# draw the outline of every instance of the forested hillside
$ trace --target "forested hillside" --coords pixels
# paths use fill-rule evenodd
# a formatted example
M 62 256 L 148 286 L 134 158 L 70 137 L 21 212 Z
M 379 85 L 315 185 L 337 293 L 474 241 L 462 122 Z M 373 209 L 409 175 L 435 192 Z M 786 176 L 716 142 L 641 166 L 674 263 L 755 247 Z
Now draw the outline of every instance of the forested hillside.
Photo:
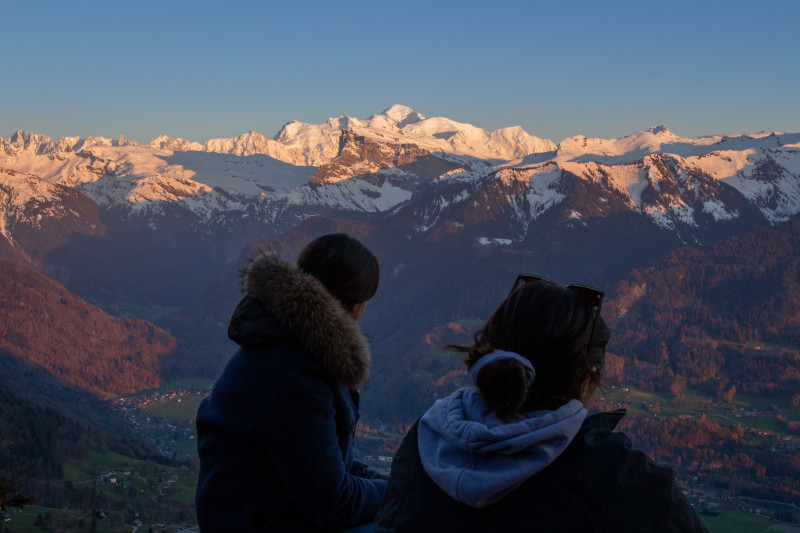
M 58 283 L 15 261 L 0 258 L 0 349 L 18 360 L 43 370 L 63 383 L 83 389 L 101 397 L 125 395 L 132 392 L 158 386 L 160 369 L 159 358 L 175 349 L 177 343 L 169 334 L 141 319 L 124 320 L 114 317 L 80 299 Z
M 795 219 L 771 228 L 765 228 L 706 247 L 690 247 L 677 250 L 661 260 L 635 270 L 614 288 L 603 313 L 614 329 L 610 350 L 624 357 L 626 377 L 643 388 L 667 390 L 698 386 L 718 392 L 720 396 L 737 392 L 760 395 L 795 393 L 800 387 L 800 220 Z

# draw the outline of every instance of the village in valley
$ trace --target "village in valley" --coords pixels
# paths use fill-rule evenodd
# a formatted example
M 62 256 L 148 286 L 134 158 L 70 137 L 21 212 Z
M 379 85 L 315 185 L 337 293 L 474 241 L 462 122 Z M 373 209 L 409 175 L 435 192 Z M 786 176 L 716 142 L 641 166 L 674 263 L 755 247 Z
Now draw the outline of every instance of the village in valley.
M 138 433 L 142 435 L 164 455 L 171 457 L 183 455 L 196 458 L 196 434 L 194 418 L 200 402 L 210 391 L 210 382 L 199 380 L 198 384 L 173 387 L 169 386 L 153 391 L 147 391 L 136 395 L 118 398 L 114 403 L 114 407 L 134 429 Z
M 667 393 L 651 393 L 618 385 L 606 388 L 598 397 L 594 407 L 604 410 L 627 408 L 633 428 L 624 428 L 637 446 L 644 447 L 646 433 L 637 434 L 638 422 L 671 423 L 688 427 L 693 424 L 715 424 L 748 445 L 759 454 L 792 457 L 800 453 L 800 435 L 788 429 L 786 420 L 792 417 L 791 413 L 777 405 L 747 405 L 741 401 L 729 402 L 688 391 L 675 395 Z M 113 406 L 127 422 L 157 448 L 161 454 L 173 458 L 197 459 L 195 417 L 200 402 L 211 390 L 212 383 L 205 379 L 196 382 L 170 384 L 159 389 L 116 399 Z M 720 520 L 736 515 L 738 520 L 779 518 L 785 523 L 800 522 L 800 508 L 766 499 L 739 495 L 722 481 L 730 477 L 730 466 L 719 456 L 709 456 L 700 459 L 676 456 L 665 443 L 653 443 L 652 455 L 656 461 L 674 468 L 689 500 L 710 520 Z M 360 458 L 374 469 L 388 473 L 391 467 L 393 451 L 399 445 L 402 435 L 371 427 L 365 419 L 360 428 L 357 440 Z M 131 487 L 137 474 L 134 468 L 113 469 L 103 468 L 96 472 L 95 484 L 107 484 L 124 489 Z M 159 477 L 156 488 L 159 494 L 166 493 L 179 479 L 173 474 Z

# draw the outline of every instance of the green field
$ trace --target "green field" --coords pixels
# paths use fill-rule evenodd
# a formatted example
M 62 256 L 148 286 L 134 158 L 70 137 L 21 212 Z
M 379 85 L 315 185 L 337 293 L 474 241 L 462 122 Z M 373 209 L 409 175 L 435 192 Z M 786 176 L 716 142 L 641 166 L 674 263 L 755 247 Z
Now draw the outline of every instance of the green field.
M 96 451 L 90 451 L 87 459 L 82 461 L 75 461 L 64 466 L 64 481 L 72 481 L 78 483 L 85 482 L 94 479 L 98 470 L 104 468 L 110 470 L 120 470 L 124 468 L 134 468 L 140 466 L 144 461 L 112 452 L 108 452 L 104 454 Z
M 186 455 L 196 459 L 198 458 L 197 445 L 197 439 L 178 439 L 174 443 L 176 454 L 181 455 Z
M 43 529 L 35 525 L 38 514 L 46 515 L 48 513 L 61 524 L 66 524 L 69 528 L 69 524 L 73 524 L 78 528 L 86 530 L 91 521 L 91 517 L 86 513 L 81 513 L 73 511 L 67 511 L 60 509 L 53 509 L 34 505 L 26 508 L 20 511 L 11 512 L 12 517 L 10 521 L 6 524 L 7 530 L 16 533 L 42 533 Z M 98 526 L 98 533 L 106 531 Z
M 189 395 L 185 395 L 180 398 L 160 402 L 162 407 L 161 416 L 170 419 L 191 422 L 193 423 L 200 403 L 204 396 Z
M 174 475 L 178 479 L 170 488 L 165 490 L 165 494 L 182 503 L 189 505 L 193 503 L 194 488 L 196 481 L 188 468 L 183 466 L 169 466 L 109 452 L 103 454 L 96 451 L 90 451 L 88 458 L 82 461 L 74 461 L 64 466 L 64 481 L 79 484 L 93 483 L 99 472 L 103 469 L 120 473 L 117 477 L 120 482 L 127 481 L 131 486 L 125 489 L 107 482 L 95 487 L 117 500 L 134 501 L 140 499 L 151 499 L 155 493 L 155 487 L 161 477 Z M 128 474 L 121 473 L 126 469 L 130 469 Z M 191 491 L 191 497 L 186 495 Z
M 800 527 L 792 526 L 773 521 L 767 518 L 737 510 L 733 510 L 716 517 L 701 515 L 701 519 L 704 525 L 709 529 L 710 533 L 755 533 L 766 532 L 775 533 L 779 532 L 784 533 L 800 533 Z
M 711 395 L 695 390 L 685 390 L 680 392 L 678 401 L 674 402 L 676 396 L 669 392 L 650 392 L 629 388 L 628 392 L 621 389 L 607 389 L 599 396 L 605 396 L 607 404 L 619 403 L 624 404 L 631 413 L 646 414 L 654 412 L 648 407 L 644 407 L 640 404 L 657 405 L 659 416 L 666 417 L 679 417 L 683 415 L 698 417 L 705 415 L 708 419 L 725 426 L 741 425 L 750 426 L 758 430 L 770 432 L 777 435 L 784 435 L 790 432 L 780 423 L 776 416 L 738 416 L 734 413 L 727 411 L 720 406 L 710 404 L 714 399 Z M 761 410 L 771 410 L 775 407 L 782 409 L 787 418 L 792 418 L 789 408 L 789 397 L 767 398 L 752 398 L 744 396 L 737 396 L 731 407 L 751 408 Z

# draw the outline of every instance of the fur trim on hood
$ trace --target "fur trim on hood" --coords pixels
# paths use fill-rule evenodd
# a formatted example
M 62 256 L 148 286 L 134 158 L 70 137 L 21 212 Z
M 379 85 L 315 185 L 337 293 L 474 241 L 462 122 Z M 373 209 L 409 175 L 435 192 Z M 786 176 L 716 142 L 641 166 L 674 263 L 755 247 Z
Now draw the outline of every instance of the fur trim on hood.
M 328 292 L 321 282 L 312 276 L 302 272 L 294 265 L 271 253 L 264 253 L 255 259 L 246 270 L 243 284 L 246 292 L 262 302 L 267 312 L 276 318 L 283 328 L 311 352 L 312 356 L 334 376 L 338 383 L 353 388 L 363 385 L 368 378 L 371 358 L 367 341 L 354 318 L 344 309 L 339 301 Z

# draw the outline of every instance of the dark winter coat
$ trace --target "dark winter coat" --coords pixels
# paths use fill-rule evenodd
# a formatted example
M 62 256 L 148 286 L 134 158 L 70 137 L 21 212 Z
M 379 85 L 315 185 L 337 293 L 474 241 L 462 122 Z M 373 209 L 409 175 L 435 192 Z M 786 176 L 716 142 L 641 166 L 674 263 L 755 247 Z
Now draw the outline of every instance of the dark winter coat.
M 632 449 L 630 441 L 624 434 L 612 431 L 624 414 L 624 410 L 589 416 L 567 449 L 549 466 L 531 477 L 509 495 L 481 510 L 458 502 L 446 494 L 431 480 L 421 463 L 418 445 L 418 423 L 413 427 L 403 441 L 394 459 L 389 486 L 376 520 L 375 532 L 459 533 L 499 531 L 506 532 L 703 532 L 705 528 L 675 483 L 671 469 L 654 464 L 641 452 Z
M 210 395 L 201 404 L 197 415 L 198 449 L 201 464 L 196 495 L 198 522 L 203 532 L 292 531 L 334 530 L 373 520 L 386 486 L 386 481 L 363 478 L 365 466 L 354 460 L 352 446 L 358 415 L 358 388 L 367 378 L 370 361 L 367 343 L 355 321 L 317 280 L 274 255 L 263 255 L 254 261 L 245 274 L 244 285 L 247 294 L 233 314 L 228 335 L 241 346 L 229 362 Z

